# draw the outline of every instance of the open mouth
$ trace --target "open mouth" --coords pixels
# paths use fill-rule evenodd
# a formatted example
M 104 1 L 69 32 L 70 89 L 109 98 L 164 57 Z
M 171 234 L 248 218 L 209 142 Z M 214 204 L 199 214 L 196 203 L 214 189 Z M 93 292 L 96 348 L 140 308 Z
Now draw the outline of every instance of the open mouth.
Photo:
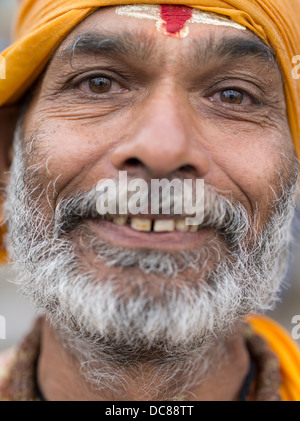
M 172 232 L 176 231 L 183 232 L 197 232 L 201 225 L 187 225 L 185 218 L 171 218 L 167 217 L 157 216 L 151 218 L 147 217 L 140 217 L 124 215 L 114 215 L 106 214 L 104 218 L 109 221 L 116 225 L 120 226 L 124 226 L 126 225 L 136 231 L 151 232 Z
M 172 252 L 179 251 L 184 249 L 198 247 L 209 239 L 213 235 L 212 230 L 203 225 L 187 225 L 185 220 L 180 214 L 178 218 L 170 218 L 170 215 L 150 215 L 141 215 L 137 216 L 129 215 L 111 215 L 107 214 L 99 218 L 92 218 L 87 221 L 93 234 L 97 233 L 101 239 L 116 247 L 123 247 L 135 249 L 163 250 Z

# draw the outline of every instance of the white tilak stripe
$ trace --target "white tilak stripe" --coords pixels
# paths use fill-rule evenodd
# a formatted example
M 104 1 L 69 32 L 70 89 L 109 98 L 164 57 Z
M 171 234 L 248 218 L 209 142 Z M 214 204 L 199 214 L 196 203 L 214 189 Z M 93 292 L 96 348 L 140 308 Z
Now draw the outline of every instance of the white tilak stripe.
M 206 12 L 196 9 L 195 9 L 192 14 L 192 18 L 187 22 L 192 23 L 198 23 L 209 24 L 219 26 L 227 26 L 235 28 L 236 29 L 243 30 L 247 29 L 245 27 L 233 21 L 228 17 L 222 16 L 215 13 L 210 12 Z
M 162 21 L 160 14 L 160 6 L 156 5 L 150 5 L 141 4 L 137 5 L 121 5 L 116 7 L 116 14 L 121 15 L 138 18 L 144 18 L 153 20 Z M 213 25 L 220 26 L 226 26 L 241 30 L 245 30 L 245 27 L 235 22 L 228 17 L 219 15 L 215 13 L 210 12 L 206 12 L 198 9 L 193 9 L 192 18 L 187 21 L 189 23 L 200 23 Z
M 161 20 L 160 13 L 160 6 L 154 5 L 146 5 L 140 4 L 142 5 L 125 5 L 117 6 L 116 9 L 116 13 L 119 15 L 123 15 L 131 17 L 140 18 L 145 18 L 155 20 Z

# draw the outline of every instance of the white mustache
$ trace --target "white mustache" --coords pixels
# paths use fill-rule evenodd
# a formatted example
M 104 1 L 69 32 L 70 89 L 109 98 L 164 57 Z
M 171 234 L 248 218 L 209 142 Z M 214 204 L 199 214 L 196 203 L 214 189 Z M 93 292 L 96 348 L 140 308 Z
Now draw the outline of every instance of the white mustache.
M 240 202 L 234 204 L 224 196 L 220 194 L 211 186 L 205 185 L 204 190 L 203 217 L 200 228 L 211 228 L 222 231 L 223 235 L 230 235 L 237 232 L 246 234 L 249 228 L 250 220 L 246 209 Z M 102 217 L 97 210 L 97 202 L 99 198 L 99 192 L 95 187 L 89 191 L 60 200 L 55 210 L 55 231 L 58 233 L 68 232 L 72 230 L 85 219 L 90 218 L 100 218 Z M 173 195 L 171 205 L 171 215 L 182 205 L 182 195 Z M 117 205 L 120 206 L 120 198 L 129 201 L 133 194 L 133 191 L 123 190 L 117 197 Z M 162 210 L 164 205 L 163 199 L 160 202 L 160 210 Z M 194 195 L 191 200 L 196 204 L 196 199 Z M 183 212 L 182 217 L 187 216 Z M 122 203 L 123 208 L 125 203 Z

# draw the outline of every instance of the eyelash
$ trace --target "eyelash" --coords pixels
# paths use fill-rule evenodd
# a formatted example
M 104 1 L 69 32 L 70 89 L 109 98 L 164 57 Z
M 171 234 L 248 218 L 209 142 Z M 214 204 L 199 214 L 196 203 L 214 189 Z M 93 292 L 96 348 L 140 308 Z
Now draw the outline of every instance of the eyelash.
M 106 79 L 110 81 L 111 86 L 113 86 L 116 84 L 120 86 L 120 90 L 122 91 L 127 90 L 128 92 L 128 89 L 124 88 L 120 83 L 113 78 L 105 75 L 96 75 L 98 76 L 93 76 L 83 80 L 81 82 L 77 83 L 77 89 L 80 89 L 80 86 L 84 84 L 84 83 L 89 84 L 90 84 L 92 80 L 102 79 Z M 94 96 L 96 95 L 97 96 L 101 95 L 102 96 L 106 94 L 106 93 L 100 94 L 101 93 L 95 93 L 91 92 L 90 94 Z M 109 92 L 107 92 L 107 94 L 112 94 Z M 83 90 L 82 88 L 81 90 Z
M 87 76 L 79 78 L 80 77 L 71 78 L 66 84 L 64 89 L 71 90 L 75 91 L 78 94 L 87 98 L 92 99 L 99 99 L 99 97 L 106 97 L 113 94 L 109 92 L 104 94 L 99 94 L 91 92 L 88 92 L 88 90 L 84 90 L 81 88 L 82 84 L 87 83 L 87 84 L 93 79 L 102 78 L 110 80 L 113 85 L 117 83 L 124 92 L 124 90 L 128 91 L 130 89 L 126 87 L 125 82 L 119 80 L 114 76 L 108 74 L 102 73 L 97 73 L 95 74 L 91 74 Z M 124 79 L 121 76 L 119 77 Z
M 211 94 L 204 96 L 212 102 L 216 102 L 211 100 L 211 98 L 217 94 L 221 95 L 222 93 L 226 92 L 233 91 L 237 92 L 241 94 L 245 97 L 247 97 L 251 100 L 252 104 L 248 105 L 241 104 L 235 105 L 237 104 L 232 104 L 220 101 L 220 103 L 226 106 L 237 107 L 242 107 L 240 106 L 247 107 L 252 106 L 259 105 L 261 104 L 259 100 L 252 94 L 247 91 L 246 90 L 239 87 L 231 86 L 227 87 L 218 88 L 217 90 L 216 90 Z

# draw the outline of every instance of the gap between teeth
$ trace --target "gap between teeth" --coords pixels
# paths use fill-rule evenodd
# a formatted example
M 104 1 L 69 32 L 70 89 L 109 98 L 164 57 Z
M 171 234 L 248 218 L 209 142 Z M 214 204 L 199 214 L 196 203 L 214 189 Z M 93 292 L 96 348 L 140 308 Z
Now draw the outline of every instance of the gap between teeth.
M 117 225 L 122 226 L 129 224 L 132 229 L 139 231 L 143 231 L 148 232 L 152 231 L 157 232 L 170 232 L 175 231 L 188 232 L 195 232 L 199 229 L 199 225 L 186 225 L 185 219 L 156 219 L 154 220 L 146 218 L 130 217 L 123 215 L 112 216 L 108 214 L 104 218 L 110 221 Z

